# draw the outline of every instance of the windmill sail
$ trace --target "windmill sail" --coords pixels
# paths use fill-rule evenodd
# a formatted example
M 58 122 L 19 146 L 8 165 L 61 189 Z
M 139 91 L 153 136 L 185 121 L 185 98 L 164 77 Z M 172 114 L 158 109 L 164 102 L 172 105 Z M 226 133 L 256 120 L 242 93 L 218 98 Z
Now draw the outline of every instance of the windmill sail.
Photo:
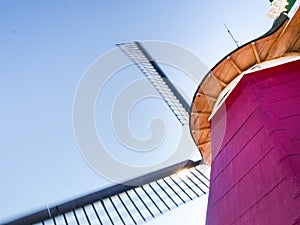
M 130 42 L 126 43 L 122 43 L 117 45 L 121 51 L 127 55 L 138 67 L 157 90 L 169 107 L 174 114 L 182 125 L 185 125 L 189 123 L 189 110 L 190 106 L 189 105 L 176 88 L 171 82 L 158 65 L 154 60 L 139 42 Z
M 205 166 L 200 161 L 196 161 L 187 160 L 145 175 L 136 178 L 123 184 L 118 184 L 73 200 L 56 206 L 51 207 L 7 223 L 7 225 L 31 224 L 40 225 L 44 225 L 95 224 L 101 225 L 114 224 L 140 224 L 149 221 L 205 194 L 209 191 L 209 180 L 203 173 Z M 118 44 L 121 51 L 125 53 L 138 67 L 157 90 L 184 128 L 189 124 L 189 105 L 153 59 L 146 51 L 140 43 L 136 42 Z M 128 186 L 129 183 L 137 186 Z
M 139 183 L 139 186 L 130 186 L 119 184 L 82 197 L 59 205 L 51 207 L 8 223 L 10 225 L 28 224 L 45 225 L 94 224 L 102 225 L 113 224 L 141 224 L 182 205 L 207 193 L 209 180 L 202 172 L 200 161 L 196 162 L 190 161 L 185 161 L 135 179 L 133 183 Z M 183 174 L 177 172 L 185 170 Z

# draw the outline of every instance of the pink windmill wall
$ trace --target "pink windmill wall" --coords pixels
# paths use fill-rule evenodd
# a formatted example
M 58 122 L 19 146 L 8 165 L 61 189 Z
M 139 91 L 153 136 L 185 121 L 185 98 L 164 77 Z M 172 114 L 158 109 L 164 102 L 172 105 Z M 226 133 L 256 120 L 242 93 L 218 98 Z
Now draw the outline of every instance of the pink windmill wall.
M 213 158 L 211 174 L 211 180 L 206 225 L 244 224 L 273 225 L 300 224 L 300 60 L 291 62 L 245 75 L 227 99 L 223 105 L 213 117 L 211 121 L 211 130 L 213 150 Z M 222 143 L 220 148 L 214 149 L 214 143 Z M 225 129 L 225 136 L 219 130 Z M 222 122 L 226 117 L 226 127 Z

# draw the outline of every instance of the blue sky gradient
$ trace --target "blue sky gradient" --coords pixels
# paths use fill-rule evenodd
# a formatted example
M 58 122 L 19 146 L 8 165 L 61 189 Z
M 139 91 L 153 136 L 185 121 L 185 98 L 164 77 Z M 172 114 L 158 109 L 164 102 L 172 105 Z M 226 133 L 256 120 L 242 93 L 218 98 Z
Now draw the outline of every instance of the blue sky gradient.
M 81 156 L 77 148 L 72 126 L 72 108 L 75 91 L 82 76 L 90 64 L 118 43 L 136 40 L 161 40 L 178 44 L 192 51 L 211 67 L 236 47 L 223 26 L 224 22 L 231 30 L 236 39 L 242 44 L 263 34 L 271 28 L 272 22 L 266 15 L 269 8 L 269 0 L 240 1 L 236 0 L 222 1 L 156 1 L 105 1 L 101 0 L 77 1 L 65 0 L 48 1 L 28 0 L 24 1 L 2 0 L 0 4 L 0 100 L 1 104 L 0 117 L 0 177 L 1 181 L 0 194 L 1 203 L 0 214 L 0 221 L 58 202 L 64 201 L 111 184 L 90 169 Z

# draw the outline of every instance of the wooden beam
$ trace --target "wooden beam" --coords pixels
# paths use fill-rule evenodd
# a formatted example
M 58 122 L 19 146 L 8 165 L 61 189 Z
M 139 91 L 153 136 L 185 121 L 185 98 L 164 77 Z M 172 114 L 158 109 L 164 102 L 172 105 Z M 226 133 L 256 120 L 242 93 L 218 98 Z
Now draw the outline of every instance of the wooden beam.
M 253 51 L 254 54 L 256 59 L 257 63 L 261 63 L 261 60 L 259 54 L 255 45 L 255 42 L 252 42 L 251 44 Z
M 209 76 L 211 76 L 218 80 L 219 83 L 224 87 L 226 87 L 228 84 L 224 81 L 214 75 L 215 74 L 210 73 Z
M 211 140 L 207 140 L 209 141 L 203 142 L 196 146 L 199 148 L 203 145 L 207 144 L 211 142 Z
M 210 126 L 208 127 L 204 127 L 200 128 L 202 127 L 198 128 L 193 128 L 193 132 L 195 132 L 203 130 L 203 131 L 206 130 L 210 130 Z
M 217 100 L 217 97 L 211 96 L 207 94 L 201 93 L 198 92 L 196 95 L 197 97 L 204 96 L 207 98 L 212 100 L 215 101 Z
M 191 112 L 191 114 L 201 114 L 210 115 L 211 113 L 212 112 L 202 111 L 193 111 L 195 112 Z
M 242 72 L 241 70 L 229 55 L 227 58 L 228 62 L 229 61 L 239 74 L 243 73 Z

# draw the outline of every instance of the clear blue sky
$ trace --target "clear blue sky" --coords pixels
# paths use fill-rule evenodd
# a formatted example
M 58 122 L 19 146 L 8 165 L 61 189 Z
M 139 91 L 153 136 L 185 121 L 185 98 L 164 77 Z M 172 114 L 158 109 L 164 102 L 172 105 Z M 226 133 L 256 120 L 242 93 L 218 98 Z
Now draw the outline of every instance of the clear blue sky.
M 272 22 L 266 15 L 269 8 L 269 0 L 240 1 L 236 0 L 220 1 L 156 1 L 105 1 L 97 0 L 82 1 L 61 0 L 51 1 L 29 0 L 0 0 L 0 98 L 1 105 L 0 116 L 0 177 L 1 181 L 0 194 L 1 205 L 0 210 L 0 221 L 56 202 L 60 202 L 91 191 L 110 184 L 88 167 L 78 151 L 72 129 L 72 106 L 75 92 L 79 81 L 90 64 L 97 58 L 114 47 L 115 43 L 137 40 L 161 40 L 178 44 L 192 51 L 210 67 L 236 47 L 224 28 L 223 23 L 227 24 L 238 41 L 242 44 L 263 34 L 271 27 Z

